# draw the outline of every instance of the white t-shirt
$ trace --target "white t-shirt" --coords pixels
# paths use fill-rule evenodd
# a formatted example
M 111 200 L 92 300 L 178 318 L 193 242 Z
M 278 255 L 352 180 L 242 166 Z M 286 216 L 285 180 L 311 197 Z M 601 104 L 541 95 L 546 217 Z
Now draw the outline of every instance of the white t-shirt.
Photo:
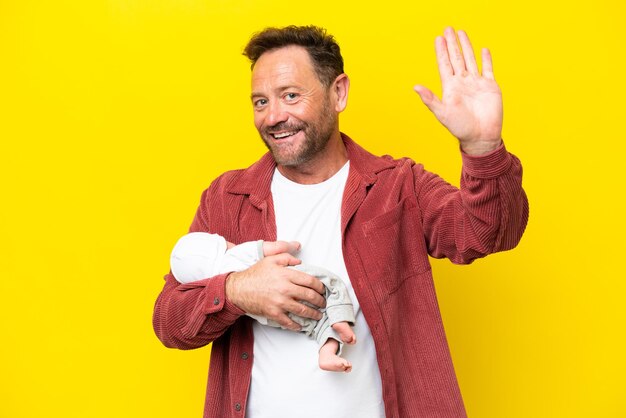
M 358 344 L 344 346 L 342 356 L 352 362 L 353 368 L 351 373 L 328 372 L 320 369 L 318 363 L 318 347 L 316 342 L 297 332 L 265 326 L 255 321 L 253 325 L 254 339 L 254 359 L 246 416 L 250 418 L 344 418 L 348 417 L 371 418 L 385 418 L 380 373 L 377 363 L 374 342 L 349 279 L 343 257 L 341 238 L 341 202 L 349 170 L 349 162 L 332 177 L 320 184 L 304 185 L 287 180 L 276 168 L 272 181 L 271 189 L 275 211 L 278 240 L 298 241 L 303 245 L 298 256 L 305 264 L 320 266 L 335 273 L 345 282 L 354 306 L 356 320 L 354 328 Z

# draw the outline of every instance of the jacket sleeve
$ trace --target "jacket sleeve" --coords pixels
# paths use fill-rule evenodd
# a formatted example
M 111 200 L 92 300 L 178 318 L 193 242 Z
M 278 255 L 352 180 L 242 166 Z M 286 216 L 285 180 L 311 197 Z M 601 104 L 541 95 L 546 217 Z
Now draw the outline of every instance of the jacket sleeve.
M 502 146 L 484 156 L 471 156 L 462 152 L 463 167 L 459 189 L 447 183 L 439 177 L 424 170 L 421 165 L 414 165 L 415 188 L 423 222 L 423 226 L 429 254 L 436 258 L 448 257 L 453 263 L 467 264 L 478 258 L 483 257 L 491 253 L 512 249 L 517 245 L 525 229 L 528 219 L 529 210 L 527 197 L 522 187 L 522 168 L 519 160 Z
M 225 282 L 229 273 L 185 284 L 178 283 L 171 272 L 165 276 L 165 284 L 156 301 L 153 314 L 153 326 L 157 336 L 166 347 L 184 349 L 191 349 L 201 347 L 210 343 L 223 334 L 244 312 L 226 299 L 225 294 Z M 224 216 L 219 215 L 224 203 L 222 196 L 219 192 L 220 182 L 216 180 L 202 195 L 201 202 L 191 226 L 189 232 L 217 232 L 209 230 L 209 225 L 214 226 L 211 220 L 210 215 L 223 220 Z

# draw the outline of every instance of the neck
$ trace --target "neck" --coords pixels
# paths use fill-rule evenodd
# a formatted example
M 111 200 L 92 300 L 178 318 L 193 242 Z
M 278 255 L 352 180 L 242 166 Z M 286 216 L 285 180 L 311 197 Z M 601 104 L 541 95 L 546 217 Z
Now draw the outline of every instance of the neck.
M 342 168 L 348 160 L 347 151 L 338 129 L 331 137 L 326 147 L 310 160 L 302 164 L 295 166 L 289 166 L 279 165 L 278 169 L 283 176 L 294 182 L 302 184 L 315 184 L 320 183 L 330 178 Z

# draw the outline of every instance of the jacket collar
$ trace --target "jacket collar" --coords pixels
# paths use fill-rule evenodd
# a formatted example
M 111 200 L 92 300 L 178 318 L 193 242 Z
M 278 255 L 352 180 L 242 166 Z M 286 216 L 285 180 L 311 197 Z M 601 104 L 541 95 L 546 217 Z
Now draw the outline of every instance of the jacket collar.
M 227 188 L 227 192 L 234 194 L 238 194 L 249 195 L 253 204 L 259 205 L 269 196 L 271 183 L 276 164 L 271 154 L 267 152 L 255 163 L 243 171 Z M 393 167 L 394 165 L 391 159 L 381 158 L 373 155 L 360 146 L 345 134 L 341 133 L 342 139 L 345 145 L 350 163 L 350 171 L 364 182 L 366 187 L 375 183 L 377 178 L 376 174 L 382 171 Z

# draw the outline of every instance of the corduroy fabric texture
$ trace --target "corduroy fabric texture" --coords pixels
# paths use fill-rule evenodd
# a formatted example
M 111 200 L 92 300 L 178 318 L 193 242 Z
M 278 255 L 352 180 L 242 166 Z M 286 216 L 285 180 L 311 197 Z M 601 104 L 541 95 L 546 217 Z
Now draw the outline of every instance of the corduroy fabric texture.
M 461 188 L 457 189 L 411 160 L 373 156 L 343 134 L 350 161 L 350 171 L 342 202 L 343 253 L 350 279 L 375 341 L 387 418 L 438 417 L 466 417 L 465 410 L 453 367 L 437 302 L 428 256 L 449 258 L 453 263 L 469 263 L 490 253 L 511 249 L 519 242 L 528 220 L 528 202 L 521 185 L 522 171 L 520 161 L 502 146 L 488 155 L 476 157 L 463 154 Z M 156 302 L 153 320 L 155 332 L 165 346 L 190 350 L 213 342 L 204 414 L 205 418 L 244 417 L 253 360 L 253 336 L 249 317 L 225 298 L 224 287 L 227 274 L 182 286 L 168 273 L 164 287 Z M 234 243 L 255 240 L 276 240 L 276 230 L 270 185 L 275 164 L 270 154 L 266 154 L 248 169 L 228 172 L 219 177 L 203 194 L 190 230 L 217 233 Z

